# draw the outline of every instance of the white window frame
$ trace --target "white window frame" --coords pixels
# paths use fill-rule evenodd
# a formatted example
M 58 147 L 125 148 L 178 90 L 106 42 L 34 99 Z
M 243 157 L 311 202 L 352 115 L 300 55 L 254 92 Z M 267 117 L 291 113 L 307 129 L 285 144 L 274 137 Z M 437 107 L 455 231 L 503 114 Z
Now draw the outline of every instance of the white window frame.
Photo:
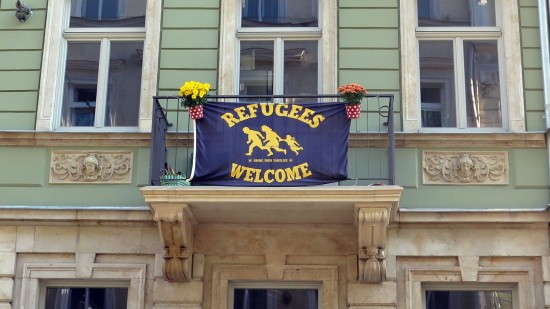
M 238 94 L 238 87 L 240 56 L 240 40 L 277 40 L 281 39 L 288 40 L 318 40 L 318 89 L 320 94 L 331 94 L 336 93 L 337 63 L 337 0 L 319 0 L 319 27 L 291 28 L 285 28 L 275 27 L 271 28 L 253 27 L 240 28 L 242 0 L 225 0 L 221 2 L 220 39 L 220 50 L 218 84 L 218 93 L 222 95 L 233 95 Z M 283 76 L 279 77 L 282 65 L 279 60 L 274 66 L 274 95 L 280 91 Z
M 152 97 L 156 94 L 158 67 L 162 3 L 159 1 L 147 0 L 145 27 L 139 28 L 102 28 L 100 33 L 96 28 L 69 28 L 70 8 L 71 0 L 48 0 L 48 14 L 45 30 L 44 50 L 43 52 L 36 124 L 36 131 L 73 131 L 84 132 L 88 131 L 125 132 L 147 132 L 151 131 L 152 107 Z M 64 79 L 64 67 L 66 62 L 67 40 L 83 41 L 118 40 L 125 41 L 144 40 L 141 89 L 135 89 L 140 92 L 139 119 L 137 127 L 61 127 L 60 121 Z M 101 77 L 98 81 L 98 88 L 102 82 Z M 101 110 L 96 110 L 96 114 L 101 113 Z M 103 87 L 107 86 L 105 80 Z M 105 39 L 107 33 L 109 38 Z M 97 101 L 101 101 L 98 96 Z
M 517 0 L 495 0 L 497 27 L 469 27 L 448 29 L 448 27 L 417 27 L 417 1 L 401 0 L 400 5 L 401 27 L 401 48 L 403 113 L 403 132 L 525 132 L 525 118 L 524 107 L 520 33 Z M 488 39 L 496 39 L 498 34 L 499 60 L 499 67 L 502 109 L 502 128 L 460 128 L 458 123 L 456 128 L 421 128 L 421 122 L 419 51 L 418 45 L 419 39 L 429 39 L 438 40 L 451 37 L 477 40 Z M 457 65 L 455 60 L 455 70 L 463 70 L 463 64 Z M 464 91 L 460 88 L 455 87 L 457 93 Z M 462 76 L 459 72 L 455 72 L 455 76 Z
M 318 291 L 317 298 L 318 309 L 322 309 L 323 307 L 322 300 L 323 302 L 323 284 L 320 282 L 277 282 L 255 282 L 250 281 L 246 282 L 229 282 L 229 285 L 228 292 L 229 290 L 227 309 L 234 309 L 234 293 L 235 289 L 296 289 L 294 290 L 303 289 L 314 289 Z

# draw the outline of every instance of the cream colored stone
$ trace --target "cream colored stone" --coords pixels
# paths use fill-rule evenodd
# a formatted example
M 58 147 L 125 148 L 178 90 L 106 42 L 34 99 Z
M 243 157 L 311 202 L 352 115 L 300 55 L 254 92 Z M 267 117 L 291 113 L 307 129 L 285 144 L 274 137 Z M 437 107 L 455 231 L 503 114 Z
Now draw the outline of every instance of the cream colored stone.
M 49 183 L 83 183 L 87 184 L 102 183 L 131 183 L 132 179 L 133 163 L 133 152 L 129 151 L 81 151 L 73 150 L 69 151 L 53 150 L 51 154 Z
M 141 248 L 140 244 L 141 240 L 141 229 L 133 227 L 123 227 L 119 228 L 111 227 L 81 227 L 79 231 L 79 238 L 77 246 L 77 252 L 82 253 L 139 253 Z
M 17 228 L 16 251 L 17 252 L 33 252 L 34 248 L 35 228 L 31 226 L 18 226 Z
M 0 276 L 13 276 L 15 273 L 16 253 L 14 252 L 0 252 Z
M 75 254 L 76 266 L 76 274 L 77 278 L 91 278 L 92 274 L 93 266 L 95 258 L 95 253 L 77 253 Z
M 164 262 L 164 258 L 162 253 L 158 253 L 160 254 L 155 254 L 154 274 L 155 279 L 159 279 L 163 278 L 163 274 L 162 270 Z
M 36 226 L 35 231 L 34 248 L 33 252 L 67 252 L 71 253 L 75 251 L 77 239 L 77 228 L 70 226 Z
M 145 228 L 141 229 L 140 253 L 145 254 L 155 254 L 163 252 L 163 248 L 160 233 L 159 235 L 159 230 L 157 226 Z
M 397 307 L 393 306 L 370 306 L 366 305 L 368 306 L 351 306 L 347 309 L 394 309 Z
M 202 279 L 204 276 L 205 259 L 205 255 L 203 254 L 194 254 L 193 257 L 193 267 L 192 271 L 193 275 L 193 279 Z
M 388 244 L 388 252 L 400 256 L 458 256 L 466 254 L 476 256 L 540 256 L 547 255 L 549 249 L 539 244 L 548 242 L 548 232 L 543 229 L 512 229 L 508 228 L 494 229 L 481 229 L 474 225 L 457 228 L 442 228 L 435 225 L 433 229 L 407 227 L 396 230 L 390 230 Z
M 0 302 L 0 309 L 11 309 L 12 307 L 10 303 L 8 302 Z
M 387 255 L 386 260 L 386 280 L 390 281 L 394 281 L 396 278 L 396 267 L 397 269 L 396 260 L 396 256 L 394 255 Z
M 153 307 L 153 309 L 202 309 L 202 306 L 197 304 L 155 304 Z
M 202 304 L 203 288 L 203 282 L 194 280 L 187 282 L 169 282 L 162 279 L 156 279 L 153 284 L 153 301 L 155 304 L 160 303 L 171 303 L 194 304 Z
M 8 252 L 15 251 L 16 235 L 16 227 L 14 226 L 2 226 L 4 227 L 0 227 L 0 252 Z
M 12 278 L 0 278 L 0 301 L 11 301 L 13 297 L 13 286 L 14 282 Z
M 459 260 L 460 268 L 462 276 L 462 280 L 466 282 L 475 282 L 477 281 L 477 277 L 479 264 L 479 256 L 459 256 L 458 258 Z
M 348 283 L 348 304 L 357 306 L 374 305 L 378 305 L 385 304 L 395 306 L 397 297 L 396 292 L 396 283 L 391 281 L 388 281 L 377 284 Z
M 544 294 L 545 304 L 547 307 L 550 306 L 550 283 L 544 283 Z
M 550 256 L 542 256 L 542 267 L 543 277 L 543 281 L 548 282 L 550 281 Z

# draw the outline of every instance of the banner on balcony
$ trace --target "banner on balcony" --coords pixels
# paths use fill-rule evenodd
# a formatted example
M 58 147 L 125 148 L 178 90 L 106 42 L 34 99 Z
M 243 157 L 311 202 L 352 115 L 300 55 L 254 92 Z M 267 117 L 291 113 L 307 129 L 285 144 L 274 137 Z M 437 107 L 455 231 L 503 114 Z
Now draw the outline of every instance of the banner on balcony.
M 344 103 L 304 103 L 296 104 L 274 103 L 243 103 L 209 102 L 204 105 L 204 118 L 195 122 L 195 152 L 193 170 L 190 181 L 208 185 L 237 186 L 303 186 L 329 183 L 347 179 L 347 157 L 350 122 L 347 118 Z

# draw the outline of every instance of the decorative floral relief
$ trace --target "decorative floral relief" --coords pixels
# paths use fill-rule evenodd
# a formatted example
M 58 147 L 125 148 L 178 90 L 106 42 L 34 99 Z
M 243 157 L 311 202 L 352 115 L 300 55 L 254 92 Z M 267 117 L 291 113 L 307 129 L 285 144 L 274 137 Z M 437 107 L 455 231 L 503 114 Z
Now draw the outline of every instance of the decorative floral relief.
M 130 183 L 132 178 L 133 152 L 114 152 L 104 151 L 90 152 L 68 151 L 52 151 L 51 155 L 50 170 L 50 183 Z
M 509 180 L 508 173 L 508 165 L 507 152 L 423 152 L 423 184 L 508 184 Z

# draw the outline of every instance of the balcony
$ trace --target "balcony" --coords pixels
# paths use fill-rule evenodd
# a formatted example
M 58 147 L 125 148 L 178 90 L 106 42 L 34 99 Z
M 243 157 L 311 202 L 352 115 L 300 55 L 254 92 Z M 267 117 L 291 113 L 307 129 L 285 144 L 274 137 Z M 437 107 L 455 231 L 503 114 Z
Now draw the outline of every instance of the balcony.
M 348 179 L 340 181 L 334 185 L 342 186 L 395 185 L 395 164 L 394 153 L 395 145 L 393 99 L 393 95 L 370 94 L 363 101 L 360 119 L 352 120 L 348 144 Z M 156 96 L 154 100 L 154 114 L 152 126 L 152 139 L 149 183 L 153 186 L 160 186 L 159 177 L 166 164 L 188 176 L 191 174 L 193 161 L 194 127 L 187 110 L 180 105 L 180 98 L 175 96 Z M 209 100 L 220 102 L 284 102 L 288 104 L 295 102 L 340 102 L 339 96 L 331 95 L 320 95 L 318 96 L 272 96 L 268 97 L 238 96 L 209 96 Z M 193 182 L 193 186 L 202 184 Z

